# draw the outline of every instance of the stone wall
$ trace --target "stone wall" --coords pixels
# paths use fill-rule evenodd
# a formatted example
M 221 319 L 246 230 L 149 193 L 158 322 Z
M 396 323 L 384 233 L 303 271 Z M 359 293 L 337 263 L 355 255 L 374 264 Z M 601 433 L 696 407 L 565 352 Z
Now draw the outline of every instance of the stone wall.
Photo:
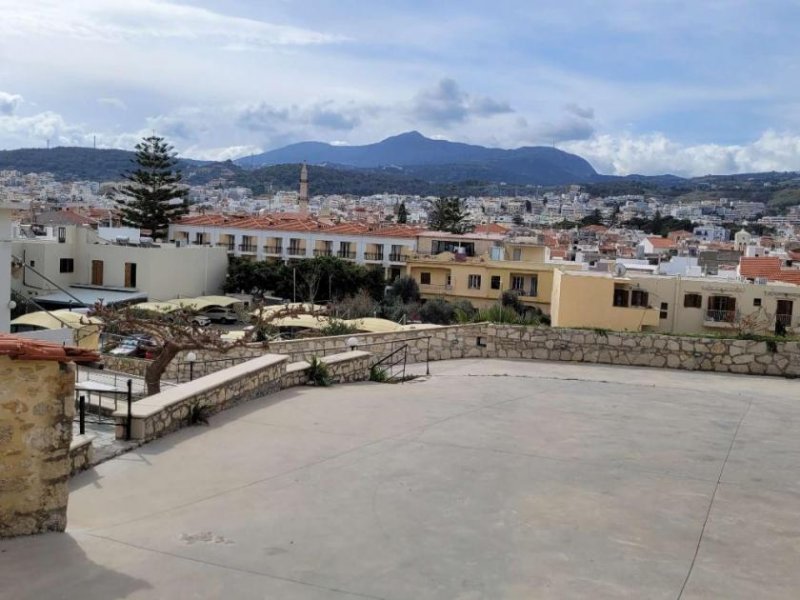
M 32 534 L 47 531 L 64 531 L 66 524 L 66 512 L 68 496 L 67 482 L 71 468 L 69 455 L 74 409 L 74 368 L 71 364 L 40 360 L 16 360 L 0 355 L 0 478 L 0 537 Z
M 646 333 L 628 333 L 543 327 L 531 327 L 494 324 L 474 324 L 408 332 L 381 334 L 364 334 L 275 342 L 269 344 L 271 351 L 287 355 L 293 362 L 340 351 L 351 336 L 359 340 L 359 349 L 367 350 L 378 360 L 404 344 L 408 344 L 408 362 L 419 362 L 463 358 L 511 358 L 594 363 L 794 377 L 800 375 L 800 342 L 792 341 L 771 342 L 718 338 L 684 337 Z
M 73 438 L 71 443 L 69 452 L 70 464 L 70 476 L 74 475 L 91 467 L 94 453 L 94 449 L 92 444 L 93 438 L 88 435 L 78 435 Z
M 293 385 L 301 385 L 307 382 L 309 365 L 305 363 L 294 364 L 288 369 L 288 357 L 279 355 L 268 354 L 218 372 L 179 385 L 135 402 L 132 407 L 131 437 L 135 440 L 149 441 L 191 424 L 200 411 L 206 417 L 246 401 L 261 397 Z M 365 380 L 368 376 L 371 362 L 369 353 L 361 351 L 343 353 L 325 358 L 333 381 L 340 383 Z M 116 434 L 118 439 L 125 438 L 127 411 L 118 411 L 113 414 L 117 423 Z

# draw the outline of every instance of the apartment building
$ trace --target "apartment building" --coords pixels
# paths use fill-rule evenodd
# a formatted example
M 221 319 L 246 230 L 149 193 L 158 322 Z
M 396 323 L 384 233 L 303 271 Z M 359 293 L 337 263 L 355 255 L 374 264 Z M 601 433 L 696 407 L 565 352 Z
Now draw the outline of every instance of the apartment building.
M 705 277 L 664 276 L 641 274 L 619 277 L 611 273 L 559 271 L 554 272 L 551 305 L 551 321 L 553 326 L 599 328 L 620 331 L 651 331 L 682 334 L 736 333 L 741 331 L 767 333 L 782 327 L 791 332 L 800 329 L 800 317 L 795 306 L 800 300 L 800 286 L 779 282 L 754 283 Z
M 219 293 L 226 278 L 228 259 L 224 249 L 215 247 L 186 247 L 173 244 L 154 244 L 134 236 L 115 236 L 111 239 L 103 239 L 98 232 L 83 226 L 64 225 L 55 227 L 33 228 L 18 228 L 11 245 L 16 266 L 13 270 L 12 289 L 26 297 L 35 297 L 53 307 L 69 302 L 69 296 L 62 289 L 90 303 L 92 298 L 116 299 L 122 302 L 127 298 L 134 300 L 152 299 L 157 300 L 181 297 L 191 297 Z M 80 286 L 81 291 L 70 292 L 71 286 Z
M 280 260 L 284 261 L 321 256 L 334 256 L 361 264 L 384 269 L 387 277 L 393 278 L 403 273 L 406 257 L 416 249 L 418 228 L 402 225 L 382 227 L 358 222 L 332 223 L 305 215 L 293 215 L 284 213 L 258 216 L 201 215 L 185 217 L 169 226 L 169 239 L 177 243 L 192 246 L 210 246 L 221 247 L 231 256 L 244 257 L 254 260 Z
M 523 304 L 550 313 L 550 307 L 554 272 L 560 269 L 579 270 L 584 266 L 563 261 L 549 262 L 549 249 L 524 239 L 508 241 L 505 245 L 492 246 L 487 253 L 479 256 L 469 256 L 463 251 L 426 254 L 419 253 L 409 258 L 407 265 L 407 274 L 418 282 L 423 299 L 441 298 L 450 301 L 465 299 L 480 308 L 487 307 L 497 302 L 503 292 L 509 290 L 517 291 Z

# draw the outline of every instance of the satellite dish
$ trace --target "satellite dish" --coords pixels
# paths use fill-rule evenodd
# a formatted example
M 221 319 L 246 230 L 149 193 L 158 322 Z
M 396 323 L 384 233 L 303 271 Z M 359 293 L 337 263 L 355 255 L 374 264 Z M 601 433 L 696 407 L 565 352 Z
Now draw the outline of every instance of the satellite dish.
M 628 269 L 622 264 L 619 263 L 615 265 L 614 270 L 614 275 L 618 277 L 624 277 Z

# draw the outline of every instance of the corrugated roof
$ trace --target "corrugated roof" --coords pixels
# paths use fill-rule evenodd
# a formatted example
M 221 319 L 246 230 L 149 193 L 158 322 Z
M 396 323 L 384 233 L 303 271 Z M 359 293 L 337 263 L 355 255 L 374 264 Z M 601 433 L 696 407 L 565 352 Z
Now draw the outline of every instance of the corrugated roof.
M 38 340 L 34 340 L 6 334 L 0 334 L 0 355 L 19 360 L 45 360 L 63 362 L 93 362 L 99 360 L 99 354 L 95 351 L 69 346 L 63 346 L 57 343 Z

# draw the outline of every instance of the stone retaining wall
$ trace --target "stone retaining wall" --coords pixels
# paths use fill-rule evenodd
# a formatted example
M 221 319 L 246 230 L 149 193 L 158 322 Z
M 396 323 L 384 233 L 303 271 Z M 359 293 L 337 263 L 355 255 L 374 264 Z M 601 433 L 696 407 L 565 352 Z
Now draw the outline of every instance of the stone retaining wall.
M 307 365 L 294 365 L 289 374 L 287 370 L 288 357 L 279 355 L 269 354 L 171 388 L 135 402 L 132 407 L 131 437 L 135 440 L 149 441 L 191 424 L 200 411 L 206 417 L 246 401 L 264 396 L 289 386 L 303 384 L 308 380 Z M 333 381 L 342 383 L 367 379 L 371 363 L 369 352 L 355 351 L 325 358 Z M 124 438 L 127 415 L 126 411 L 116 411 L 114 415 L 117 424 L 116 434 L 118 439 Z
M 463 326 L 451 326 L 413 332 L 356 335 L 274 342 L 269 345 L 271 351 L 287 355 L 293 361 L 342 350 L 351 336 L 359 339 L 359 347 L 370 352 L 377 360 L 404 344 L 408 345 L 408 362 L 424 362 L 427 356 L 432 361 L 462 358 L 508 358 L 582 362 L 637 366 L 794 377 L 800 375 L 800 341 L 769 342 L 720 338 L 685 337 L 654 334 L 643 334 L 543 327 L 532 327 L 495 324 L 472 324 Z
M 90 435 L 79 435 L 74 437 L 70 446 L 69 454 L 70 462 L 70 476 L 74 475 L 91 467 L 94 451 L 92 443 L 93 439 Z

